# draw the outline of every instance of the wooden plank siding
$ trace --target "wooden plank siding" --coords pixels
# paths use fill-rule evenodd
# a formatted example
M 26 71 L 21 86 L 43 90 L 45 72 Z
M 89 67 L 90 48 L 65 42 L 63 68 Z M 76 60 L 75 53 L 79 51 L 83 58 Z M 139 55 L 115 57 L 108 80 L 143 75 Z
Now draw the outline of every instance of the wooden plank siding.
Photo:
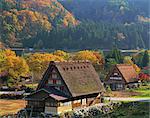
M 29 101 L 28 104 L 29 107 L 43 108 L 45 113 L 52 113 L 56 114 L 61 113 L 65 111 L 69 111 L 77 108 L 84 107 L 98 103 L 101 101 L 97 99 L 98 94 L 102 94 L 106 91 L 105 90 L 100 80 L 99 76 L 96 72 L 93 66 L 90 62 L 85 61 L 71 62 L 55 62 L 51 61 L 50 64 L 38 86 L 36 92 L 26 97 L 26 100 Z M 31 102 L 34 101 L 33 103 Z
M 105 81 L 105 85 L 109 85 L 112 91 L 113 90 L 124 90 L 126 88 L 129 83 L 137 83 L 138 81 L 137 74 L 135 70 L 132 65 L 122 64 L 118 64 L 114 66 L 110 71 L 107 76 Z

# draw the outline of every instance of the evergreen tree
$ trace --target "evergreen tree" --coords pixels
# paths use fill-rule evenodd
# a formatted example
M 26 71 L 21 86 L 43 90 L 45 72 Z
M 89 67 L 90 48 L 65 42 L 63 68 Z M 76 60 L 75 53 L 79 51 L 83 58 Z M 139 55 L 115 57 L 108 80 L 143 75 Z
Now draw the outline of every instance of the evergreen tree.
M 110 58 L 105 60 L 106 61 L 105 65 L 105 69 L 108 70 L 113 66 L 117 64 L 116 60 L 114 58 Z
M 82 23 L 75 27 L 63 28 L 55 28 L 51 31 L 49 32 L 43 31 L 39 31 L 35 37 L 31 37 L 30 39 L 24 39 L 22 42 L 24 47 L 33 47 L 33 45 L 38 43 L 38 42 L 40 38 L 43 42 L 43 44 L 42 44 L 45 48 L 62 49 L 100 49 L 98 48 L 104 49 L 108 48 L 109 49 L 112 47 L 112 43 L 114 43 L 118 45 L 116 46 L 121 49 L 132 49 L 136 47 L 144 48 L 145 47 L 143 46 L 148 47 L 148 43 L 144 43 L 147 41 L 148 37 L 147 35 L 148 33 L 145 35 L 144 35 L 148 26 L 149 25 L 145 25 L 143 32 L 140 32 L 140 28 L 142 27 L 142 24 L 136 25 L 125 26 L 118 23 L 118 24 L 102 22 L 83 21 Z M 114 38 L 118 32 L 120 32 L 127 38 L 123 40 L 119 40 L 115 39 L 116 41 L 116 43 L 115 43 L 114 39 Z M 137 36 L 141 36 L 140 39 L 135 37 L 139 37 Z M 8 27 L 10 30 L 11 28 L 10 26 L 10 28 Z M 8 39 L 7 37 L 4 39 Z
M 118 63 L 122 63 L 123 61 L 123 57 L 120 50 L 116 47 L 112 50 L 111 55 L 111 56 L 114 60 L 115 59 L 116 62 Z
M 142 60 L 142 65 L 141 63 L 142 67 L 145 67 L 149 65 L 149 57 L 147 49 L 144 53 Z
M 43 42 L 44 41 L 40 40 L 36 43 L 38 44 L 34 44 L 34 48 L 37 49 L 42 49 L 43 47 Z

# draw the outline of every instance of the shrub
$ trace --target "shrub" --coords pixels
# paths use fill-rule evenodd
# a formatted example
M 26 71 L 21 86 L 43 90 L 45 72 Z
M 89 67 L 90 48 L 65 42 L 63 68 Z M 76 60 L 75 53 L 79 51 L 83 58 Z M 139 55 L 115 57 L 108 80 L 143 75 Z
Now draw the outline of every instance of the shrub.
M 88 118 L 99 117 L 110 113 L 114 111 L 114 109 L 118 108 L 121 104 L 119 103 L 111 103 L 103 105 L 92 106 L 82 109 L 74 111 L 73 112 L 71 116 L 71 118 Z

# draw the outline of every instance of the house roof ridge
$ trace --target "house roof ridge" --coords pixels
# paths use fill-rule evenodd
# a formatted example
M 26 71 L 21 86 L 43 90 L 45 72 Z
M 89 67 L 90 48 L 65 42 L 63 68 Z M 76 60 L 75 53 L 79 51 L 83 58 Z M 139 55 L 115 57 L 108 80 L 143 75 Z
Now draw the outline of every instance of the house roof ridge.
M 131 66 L 133 65 L 127 64 L 116 64 L 116 66 Z
M 50 61 L 50 64 L 55 64 L 68 63 L 92 63 L 88 60 L 68 60 L 66 61 Z

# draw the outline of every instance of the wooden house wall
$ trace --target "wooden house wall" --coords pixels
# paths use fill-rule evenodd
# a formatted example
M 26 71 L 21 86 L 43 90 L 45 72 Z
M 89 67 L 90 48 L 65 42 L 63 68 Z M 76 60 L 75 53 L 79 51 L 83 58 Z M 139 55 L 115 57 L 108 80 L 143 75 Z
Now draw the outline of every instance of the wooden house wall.
M 59 102 L 54 99 L 49 97 L 49 99 L 48 97 L 45 101 L 45 113 L 49 113 L 58 114 L 64 112 L 71 111 L 72 109 L 72 103 L 71 105 L 72 102 L 71 101 L 62 103 L 63 102 Z
M 53 107 L 58 107 L 58 101 L 57 101 L 54 99 L 50 97 L 46 99 L 45 100 L 45 106 L 50 107 L 50 106 Z
M 30 107 L 45 107 L 45 103 L 42 101 L 38 101 L 34 100 L 36 101 L 30 100 L 28 100 L 27 105 Z
M 45 102 L 41 101 L 37 101 L 29 100 L 27 102 L 26 108 L 32 108 L 33 113 L 34 112 L 39 112 L 37 113 L 44 112 L 45 106 Z
M 46 82 L 45 85 L 45 87 L 50 87 L 48 86 L 54 87 L 59 90 L 63 92 L 67 95 L 70 95 L 70 93 L 67 87 L 60 74 L 56 67 L 54 67 L 50 70 L 52 71 L 50 72 Z
M 3 82 L 0 77 L 0 87 L 2 87 L 3 83 Z
M 106 80 L 105 84 L 108 85 L 110 85 L 110 87 L 112 90 L 116 90 L 117 88 L 117 86 L 121 86 L 122 84 L 122 88 L 118 88 L 118 90 L 126 89 L 125 88 L 125 86 L 126 82 L 124 78 L 121 74 L 119 70 L 116 68 L 114 68 L 108 75 L 106 79 Z M 114 75 L 117 74 L 119 75 Z M 113 78 L 115 79 L 110 79 Z M 122 79 L 119 79 L 120 78 Z
M 43 90 L 40 91 L 35 93 L 34 93 L 28 97 L 27 103 L 26 107 L 29 108 L 33 108 L 33 111 L 38 112 L 44 112 L 45 107 L 45 103 L 43 99 L 43 102 L 42 99 L 46 97 L 47 95 L 48 97 L 48 93 L 47 93 Z
M 45 109 L 44 107 L 45 111 L 43 112 L 47 113 L 56 114 L 58 113 L 57 107 L 58 109 L 58 101 L 57 101 L 54 99 L 50 97 L 49 97 L 45 99 L 46 100 L 42 102 L 45 102 Z
M 62 113 L 63 112 L 72 111 L 72 102 L 70 100 L 69 102 L 61 103 L 60 101 L 58 109 L 58 114 Z
M 45 113 L 56 114 L 58 114 L 58 108 L 56 107 L 49 107 L 45 106 Z
M 45 100 L 45 112 L 47 113 L 51 113 L 58 114 L 63 112 L 72 111 L 74 109 L 80 108 L 83 107 L 88 106 L 102 102 L 99 100 L 101 99 L 96 99 L 97 95 L 96 97 L 96 93 L 95 95 L 84 96 L 80 98 L 73 100 L 63 102 L 55 100 L 55 99 L 50 97 L 46 99 Z

